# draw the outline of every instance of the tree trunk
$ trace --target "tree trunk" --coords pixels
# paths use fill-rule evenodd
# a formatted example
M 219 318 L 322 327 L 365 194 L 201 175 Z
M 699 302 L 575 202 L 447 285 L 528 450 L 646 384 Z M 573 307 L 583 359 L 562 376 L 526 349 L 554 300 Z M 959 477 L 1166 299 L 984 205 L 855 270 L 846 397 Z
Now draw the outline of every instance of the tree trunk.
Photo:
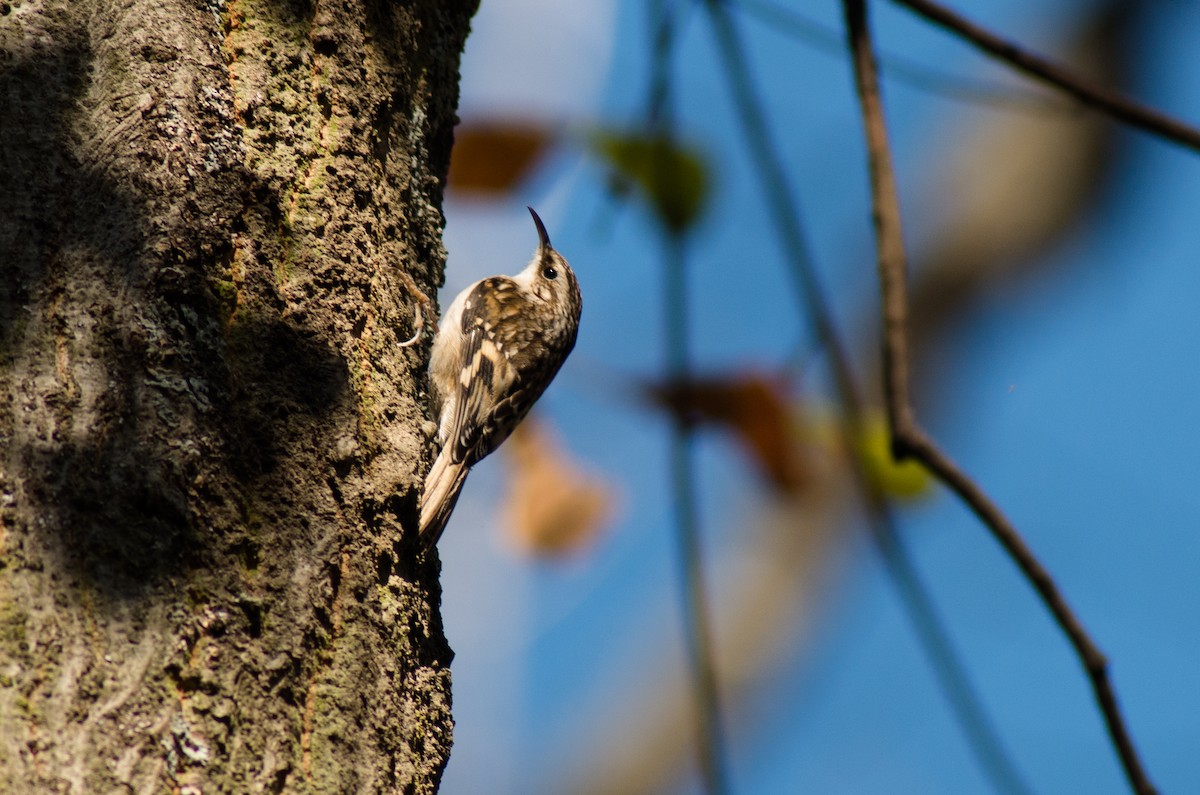
M 414 530 L 420 480 L 426 466 L 424 345 L 398 348 L 413 332 L 416 300 L 441 278 L 440 206 L 456 106 L 458 58 L 476 0 L 41 0 L 0 0 L 0 685 L 0 788 L 6 793 L 434 793 L 450 746 L 449 650 L 441 632 L 436 566 L 423 564 L 403 529 Z

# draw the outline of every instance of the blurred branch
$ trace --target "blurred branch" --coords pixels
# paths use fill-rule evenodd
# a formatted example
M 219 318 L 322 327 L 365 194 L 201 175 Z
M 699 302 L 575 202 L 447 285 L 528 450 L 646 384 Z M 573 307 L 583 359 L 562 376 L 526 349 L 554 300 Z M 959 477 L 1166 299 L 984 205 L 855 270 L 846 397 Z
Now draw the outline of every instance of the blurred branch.
M 858 490 L 866 499 L 873 538 L 913 623 L 915 632 L 926 651 L 939 683 L 981 765 L 998 791 L 1014 795 L 1031 792 L 1014 763 L 998 739 L 998 735 L 943 625 L 932 598 L 908 555 L 887 497 L 866 479 L 862 463 L 855 461 L 854 471 Z
M 1144 771 L 1122 717 L 1107 672 L 1107 662 L 1066 603 L 1057 586 L 1014 527 L 978 485 L 953 463 L 917 423 L 910 398 L 907 310 L 906 263 L 899 206 L 872 47 L 867 24 L 865 0 L 844 0 L 848 39 L 867 137 L 879 272 L 882 291 L 885 396 L 893 435 L 893 453 L 897 459 L 913 458 L 922 462 L 980 518 L 1019 566 L 1063 629 L 1084 665 L 1127 776 L 1135 791 L 1144 794 L 1155 792 Z
M 708 795 L 719 795 L 728 792 L 725 748 L 716 673 L 713 656 L 714 649 L 700 543 L 693 454 L 693 425 L 678 417 L 672 424 L 671 453 L 671 478 L 674 497 L 685 634 L 697 709 L 697 746 L 702 776 Z M 664 284 L 663 302 L 668 376 L 685 382 L 691 376 L 688 337 L 688 294 L 685 241 L 686 227 L 669 225 L 663 216 Z M 651 92 L 647 112 L 648 132 L 672 140 L 670 60 L 674 39 L 674 13 L 664 0 L 650 5 L 651 23 L 654 27 Z M 650 167 L 662 167 L 665 159 L 655 156 Z
M 799 208 L 786 181 L 783 163 L 773 144 L 761 102 L 758 97 L 735 26 L 722 0 L 706 0 L 721 58 L 757 174 L 762 179 L 767 205 L 781 238 L 799 302 L 829 358 L 839 398 L 846 412 L 842 435 L 856 486 L 868 507 L 872 533 L 932 666 L 979 762 L 998 790 L 1008 792 L 1028 791 L 1001 744 L 918 575 L 906 556 L 885 496 L 872 484 L 853 442 L 863 430 L 863 405 L 846 353 L 813 264 L 799 220 Z
M 651 74 L 646 106 L 646 127 L 652 131 L 660 131 L 660 125 L 669 110 L 670 91 L 671 87 L 670 57 L 674 47 L 677 9 L 672 7 L 674 0 L 657 0 L 647 6 L 652 34 L 651 49 Z
M 988 54 L 1023 72 L 1058 88 L 1085 104 L 1130 125 L 1194 150 L 1200 151 L 1200 131 L 1161 112 L 1086 81 L 1073 72 L 994 34 L 946 8 L 928 0 L 892 0 L 933 23 L 957 35 Z
M 728 792 L 720 703 L 713 654 L 714 647 L 700 544 L 693 450 L 694 427 L 683 415 L 676 415 L 672 423 L 671 454 L 671 478 L 675 504 L 677 547 L 689 659 L 692 670 L 698 716 L 698 747 L 705 790 L 712 795 Z M 688 312 L 685 247 L 681 234 L 664 235 L 664 297 L 669 377 L 686 382 L 690 375 L 687 336 Z

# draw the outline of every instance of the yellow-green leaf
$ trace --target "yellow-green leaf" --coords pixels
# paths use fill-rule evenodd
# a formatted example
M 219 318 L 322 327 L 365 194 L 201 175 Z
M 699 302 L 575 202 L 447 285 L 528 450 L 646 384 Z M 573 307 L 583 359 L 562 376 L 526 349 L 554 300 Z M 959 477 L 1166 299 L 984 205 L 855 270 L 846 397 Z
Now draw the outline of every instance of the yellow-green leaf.
M 680 233 L 694 224 L 704 209 L 709 193 L 709 171 L 706 160 L 699 150 L 661 135 L 649 136 L 640 134 L 600 131 L 591 135 L 591 147 L 613 170 L 617 177 L 631 184 L 641 192 L 663 224 L 673 233 Z
M 866 418 L 857 442 L 858 454 L 869 476 L 873 478 L 885 494 L 898 499 L 915 500 L 925 496 L 931 489 L 932 477 L 922 465 L 913 461 L 896 462 L 892 457 L 889 431 L 885 418 L 877 413 Z

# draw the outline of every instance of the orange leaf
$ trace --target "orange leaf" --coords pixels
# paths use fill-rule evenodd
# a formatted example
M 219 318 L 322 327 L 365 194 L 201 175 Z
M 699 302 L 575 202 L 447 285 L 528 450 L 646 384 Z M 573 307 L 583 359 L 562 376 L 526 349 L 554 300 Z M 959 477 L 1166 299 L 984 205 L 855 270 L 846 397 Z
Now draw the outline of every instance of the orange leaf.
M 458 125 L 455 130 L 455 139 L 452 153 L 448 187 L 454 190 L 487 195 L 500 195 L 510 192 L 523 182 L 555 139 L 555 133 L 545 126 L 532 123 L 491 120 Z
M 509 537 L 519 549 L 536 556 L 560 556 L 583 549 L 593 542 L 601 528 L 611 516 L 614 499 L 611 487 L 600 479 L 583 471 L 558 445 L 549 426 L 530 416 L 518 427 L 504 445 L 509 463 L 509 483 L 502 510 Z

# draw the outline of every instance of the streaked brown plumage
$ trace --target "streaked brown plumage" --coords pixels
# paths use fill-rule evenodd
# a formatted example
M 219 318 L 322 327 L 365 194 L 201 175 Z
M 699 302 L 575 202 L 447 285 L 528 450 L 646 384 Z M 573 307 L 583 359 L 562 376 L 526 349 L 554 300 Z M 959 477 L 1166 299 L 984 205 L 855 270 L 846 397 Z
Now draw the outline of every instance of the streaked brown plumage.
M 436 544 L 450 516 L 470 467 L 496 449 L 509 435 L 549 385 L 575 344 L 581 311 L 581 296 L 575 276 L 565 259 L 553 249 L 541 219 L 529 208 L 539 233 L 540 244 L 528 266 L 514 277 L 494 276 L 480 280 L 461 291 L 444 314 L 431 353 L 430 374 L 439 422 L 438 439 L 442 446 L 426 478 L 421 506 L 420 537 L 426 550 Z

